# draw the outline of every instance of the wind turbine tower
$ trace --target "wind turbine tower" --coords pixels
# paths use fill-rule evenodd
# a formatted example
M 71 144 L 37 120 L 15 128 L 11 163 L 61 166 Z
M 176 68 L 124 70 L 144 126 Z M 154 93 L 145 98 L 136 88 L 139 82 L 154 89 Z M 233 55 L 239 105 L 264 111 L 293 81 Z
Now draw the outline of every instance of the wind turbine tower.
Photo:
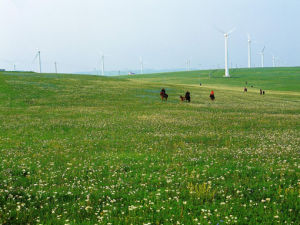
M 225 43 L 225 77 L 230 77 L 228 65 L 228 39 L 229 35 L 228 33 L 224 33 Z
M 248 36 L 248 68 L 251 68 L 251 39 L 249 33 Z
M 140 57 L 140 73 L 143 74 L 143 59 L 144 58 Z
M 273 54 L 272 59 L 273 67 L 277 66 L 275 64 L 275 56 Z
M 187 59 L 186 62 L 186 71 L 190 71 L 190 59 Z
M 41 55 L 39 50 L 38 52 L 39 66 L 39 73 L 43 72 L 42 71 L 41 64 Z
M 54 62 L 55 70 L 56 75 L 57 73 L 57 62 Z
M 102 56 L 102 74 L 104 77 L 104 53 Z
M 188 71 L 188 60 L 186 60 L 186 71 Z
M 261 66 L 263 69 L 264 65 L 264 55 L 265 45 L 260 53 L 261 57 Z
M 230 77 L 228 63 L 228 39 L 230 34 L 234 32 L 235 29 L 233 29 L 227 32 L 222 31 L 222 30 L 217 29 L 218 31 L 224 35 L 225 41 L 225 77 Z

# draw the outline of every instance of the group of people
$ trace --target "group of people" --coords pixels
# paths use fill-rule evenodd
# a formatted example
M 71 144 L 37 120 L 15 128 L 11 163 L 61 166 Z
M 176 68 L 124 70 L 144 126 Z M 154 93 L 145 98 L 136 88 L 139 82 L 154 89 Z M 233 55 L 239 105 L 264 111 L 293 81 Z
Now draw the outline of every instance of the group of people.
M 260 90 L 260 95 L 265 95 L 265 91 L 261 89 Z
M 260 95 L 265 95 L 265 91 L 261 89 L 260 90 Z M 244 92 L 247 92 L 247 87 L 244 87 Z M 245 84 L 247 85 L 248 83 L 246 80 Z M 251 88 L 253 88 L 253 85 L 251 85 Z
M 187 91 L 184 96 L 180 95 L 180 100 L 183 101 L 191 102 L 191 96 L 189 91 Z M 165 100 L 167 101 L 168 97 L 168 94 L 166 94 L 166 90 L 163 88 L 162 87 L 160 94 L 162 101 Z M 209 96 L 212 101 L 216 100 L 215 99 L 214 91 L 213 90 L 211 91 Z M 260 95 L 265 95 L 265 91 L 261 89 L 260 90 Z M 248 91 L 247 87 L 244 87 L 244 92 L 247 92 Z M 248 82 L 246 80 L 246 86 Z M 202 85 L 200 82 L 200 86 Z M 252 85 L 251 87 L 253 87 Z
M 261 89 L 260 90 L 260 95 L 265 95 L 265 91 Z M 247 92 L 247 87 L 244 87 L 244 92 Z
M 191 96 L 189 91 L 188 90 L 185 94 L 185 96 L 180 96 L 181 101 L 185 101 L 190 102 L 191 100 Z M 161 99 L 162 101 L 165 100 L 167 101 L 168 97 L 164 88 L 163 87 L 160 93 Z M 213 89 L 210 94 L 210 98 L 211 100 L 215 100 L 215 97 Z

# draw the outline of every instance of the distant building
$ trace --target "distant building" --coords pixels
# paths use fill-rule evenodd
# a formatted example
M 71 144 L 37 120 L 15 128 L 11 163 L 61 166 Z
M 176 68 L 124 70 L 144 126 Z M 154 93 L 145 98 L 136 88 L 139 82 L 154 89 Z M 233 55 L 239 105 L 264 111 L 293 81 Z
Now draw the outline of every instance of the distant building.
M 0 69 L 0 72 L 4 72 L 6 70 L 4 69 Z
M 128 75 L 135 75 L 135 73 L 131 72 L 129 72 Z

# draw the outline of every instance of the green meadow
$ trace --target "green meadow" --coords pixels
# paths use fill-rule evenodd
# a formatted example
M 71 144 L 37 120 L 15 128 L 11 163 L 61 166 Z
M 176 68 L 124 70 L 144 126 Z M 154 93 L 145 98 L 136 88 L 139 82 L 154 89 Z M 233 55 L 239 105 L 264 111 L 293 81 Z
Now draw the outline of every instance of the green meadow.
M 182 72 L 112 77 L 57 74 L 44 74 L 13 72 L 0 72 L 0 224 L 181 224 L 299 224 L 300 216 L 300 68 L 231 69 L 231 78 L 223 78 L 223 70 Z M 180 102 L 179 96 L 184 94 L 188 89 L 191 93 L 191 103 Z M 167 102 L 162 102 L 159 95 L 161 88 L 165 88 L 169 98 Z M 211 101 L 208 95 L 213 89 L 217 100 Z M 265 95 L 259 95 L 259 89 L 265 90 Z M 247 85 L 248 93 L 242 92 Z

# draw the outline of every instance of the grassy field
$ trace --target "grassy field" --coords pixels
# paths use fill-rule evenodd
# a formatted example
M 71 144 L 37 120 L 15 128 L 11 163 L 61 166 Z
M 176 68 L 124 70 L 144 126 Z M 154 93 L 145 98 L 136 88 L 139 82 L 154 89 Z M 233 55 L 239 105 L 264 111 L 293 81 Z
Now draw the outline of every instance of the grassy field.
M 273 69 L 240 69 L 231 71 L 232 78 L 222 78 L 223 71 L 198 71 L 109 78 L 94 76 L 0 72 L 0 224 L 220 224 L 299 224 L 300 198 L 300 68 L 277 68 Z M 179 98 L 188 89 L 191 93 L 191 103 L 180 102 Z M 166 88 L 169 97 L 168 102 L 161 102 L 159 92 L 162 87 Z M 208 97 L 213 88 L 217 99 L 213 103 Z M 259 88 L 266 90 L 266 95 L 259 95 Z M 247 81 L 248 93 L 242 92 Z

